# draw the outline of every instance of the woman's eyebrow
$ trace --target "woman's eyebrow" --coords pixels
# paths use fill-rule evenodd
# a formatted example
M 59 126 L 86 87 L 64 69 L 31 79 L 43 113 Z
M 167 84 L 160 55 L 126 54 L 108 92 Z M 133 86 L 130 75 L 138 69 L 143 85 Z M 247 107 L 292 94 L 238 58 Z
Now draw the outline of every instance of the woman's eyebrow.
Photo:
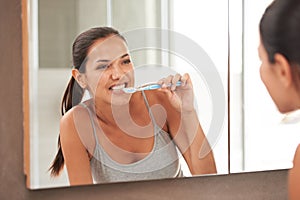
M 119 58 L 123 58 L 130 55 L 127 53 L 123 55 Z
M 104 59 L 100 59 L 95 62 L 110 62 L 110 60 Z
M 100 62 L 105 62 L 106 63 L 111 61 L 112 60 L 104 59 L 100 59 L 96 61 L 97 63 Z M 119 58 L 123 58 L 129 56 L 129 54 L 127 53 L 123 55 Z

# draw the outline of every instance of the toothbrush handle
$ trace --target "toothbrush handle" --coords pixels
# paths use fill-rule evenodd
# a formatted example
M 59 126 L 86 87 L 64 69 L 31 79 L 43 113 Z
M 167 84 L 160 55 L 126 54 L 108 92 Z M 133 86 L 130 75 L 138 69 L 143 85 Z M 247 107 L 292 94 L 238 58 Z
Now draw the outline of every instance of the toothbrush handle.
M 148 86 L 144 89 L 148 90 L 152 90 L 161 88 L 161 85 L 159 84 L 152 84 Z M 176 86 L 180 86 L 181 85 L 181 81 L 177 81 L 176 84 Z M 171 87 L 172 84 L 171 83 L 167 85 L 167 87 Z
M 177 81 L 176 84 L 176 86 L 181 86 L 182 82 L 181 81 Z
M 181 86 L 182 82 L 181 84 L 181 81 L 177 81 L 176 84 L 176 86 Z M 174 84 L 170 83 L 166 86 L 169 87 L 170 87 Z

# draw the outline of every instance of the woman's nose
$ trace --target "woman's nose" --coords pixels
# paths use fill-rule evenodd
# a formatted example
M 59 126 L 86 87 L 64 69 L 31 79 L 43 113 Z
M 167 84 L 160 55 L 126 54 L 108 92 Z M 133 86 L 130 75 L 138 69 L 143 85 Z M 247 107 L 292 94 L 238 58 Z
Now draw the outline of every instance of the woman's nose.
M 119 65 L 120 64 L 114 64 L 112 67 L 112 78 L 115 79 L 119 79 L 123 74 L 124 73 Z

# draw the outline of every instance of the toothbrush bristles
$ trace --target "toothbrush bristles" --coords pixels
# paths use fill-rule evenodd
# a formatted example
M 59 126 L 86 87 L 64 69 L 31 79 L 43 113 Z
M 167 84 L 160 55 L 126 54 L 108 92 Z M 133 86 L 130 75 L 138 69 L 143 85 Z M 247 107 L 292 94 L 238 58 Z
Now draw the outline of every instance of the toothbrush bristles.
M 132 93 L 136 92 L 136 88 L 132 87 L 127 87 L 129 88 L 123 88 L 122 90 L 126 93 Z

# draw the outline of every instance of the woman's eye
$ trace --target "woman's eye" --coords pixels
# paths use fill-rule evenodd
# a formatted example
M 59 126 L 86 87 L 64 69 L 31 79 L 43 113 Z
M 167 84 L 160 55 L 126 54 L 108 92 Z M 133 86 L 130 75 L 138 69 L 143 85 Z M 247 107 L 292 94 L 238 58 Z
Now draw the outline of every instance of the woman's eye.
M 107 68 L 109 66 L 107 65 L 99 65 L 99 67 L 98 65 L 96 69 L 99 70 L 103 70 Z
M 129 59 L 127 59 L 123 61 L 123 64 L 130 64 L 131 62 L 131 60 Z

